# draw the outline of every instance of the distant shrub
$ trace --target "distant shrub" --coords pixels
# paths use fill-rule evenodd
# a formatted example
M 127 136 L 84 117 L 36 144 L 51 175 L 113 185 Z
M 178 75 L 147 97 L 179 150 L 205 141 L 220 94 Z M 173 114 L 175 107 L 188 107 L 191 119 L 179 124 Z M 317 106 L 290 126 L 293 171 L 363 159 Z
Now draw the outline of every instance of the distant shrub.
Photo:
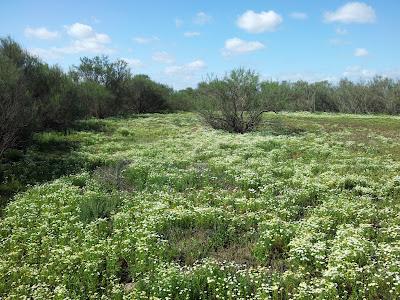
M 184 90 L 175 91 L 168 99 L 168 105 L 170 110 L 173 111 L 193 111 L 197 108 L 196 107 L 197 90 L 192 88 L 187 88 Z
M 149 76 L 140 74 L 136 75 L 125 82 L 124 89 L 124 96 L 123 100 L 124 106 L 124 112 L 143 113 L 149 113 L 160 112 L 165 111 L 168 107 L 167 101 L 172 93 L 172 89 L 165 85 L 157 83 L 151 80 Z
M 200 114 L 208 124 L 217 129 L 222 129 L 230 132 L 243 133 L 254 130 L 261 120 L 261 116 L 264 111 L 264 107 L 261 101 L 260 85 L 259 76 L 254 72 L 250 70 L 240 69 L 236 69 L 222 79 L 216 78 L 204 83 L 199 87 L 202 98 L 202 103 L 200 109 Z

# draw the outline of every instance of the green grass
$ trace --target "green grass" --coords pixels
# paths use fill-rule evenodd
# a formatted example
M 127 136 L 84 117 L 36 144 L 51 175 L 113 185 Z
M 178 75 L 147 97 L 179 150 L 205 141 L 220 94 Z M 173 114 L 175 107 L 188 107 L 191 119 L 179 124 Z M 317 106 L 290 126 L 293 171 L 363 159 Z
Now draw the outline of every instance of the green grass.
M 82 122 L 67 136 L 55 133 L 47 133 L 37 137 L 38 146 L 29 150 L 25 156 L 14 154 L 10 157 L 19 163 L 36 155 L 79 160 L 79 167 L 61 168 L 51 176 L 38 178 L 39 185 L 26 187 L 22 179 L 18 180 L 21 190 L 7 206 L 0 224 L 0 298 L 9 299 L 215 299 L 394 299 L 400 298 L 400 117 L 295 113 L 267 113 L 258 131 L 240 135 L 209 129 L 193 114 L 188 114 L 148 115 L 125 119 L 90 120 Z M 29 174 L 29 169 L 20 163 L 21 174 Z M 38 177 L 33 168 L 29 183 Z M 55 179 L 70 172 L 76 174 Z

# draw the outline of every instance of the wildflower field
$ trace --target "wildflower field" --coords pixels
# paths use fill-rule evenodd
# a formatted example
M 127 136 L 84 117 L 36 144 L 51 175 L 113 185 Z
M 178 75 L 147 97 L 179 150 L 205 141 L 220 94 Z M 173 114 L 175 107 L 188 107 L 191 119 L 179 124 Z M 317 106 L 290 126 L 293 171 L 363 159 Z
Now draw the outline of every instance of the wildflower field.
M 28 179 L 31 173 L 55 172 L 52 178 L 39 184 L 26 180 L 30 185 L 12 199 L 5 208 L 0 219 L 0 299 L 400 299 L 400 117 L 293 113 L 265 114 L 262 126 L 255 133 L 233 134 L 211 129 L 203 124 L 195 114 L 187 114 L 141 115 L 131 118 L 82 121 L 78 128 L 68 134 L 49 132 L 36 136 L 38 143 L 49 145 L 75 145 L 68 153 L 75 163 L 64 168 L 71 171 L 58 178 L 53 165 L 44 165 L 8 177 L 24 176 Z M 47 155 L 61 158 L 64 154 L 57 149 Z M 32 156 L 40 148 L 27 151 Z

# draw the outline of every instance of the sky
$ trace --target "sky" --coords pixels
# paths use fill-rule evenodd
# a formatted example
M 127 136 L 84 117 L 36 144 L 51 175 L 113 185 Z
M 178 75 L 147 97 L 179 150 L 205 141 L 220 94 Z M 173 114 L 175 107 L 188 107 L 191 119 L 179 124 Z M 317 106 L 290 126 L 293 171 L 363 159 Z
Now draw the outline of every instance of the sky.
M 125 59 L 135 74 L 147 74 L 153 79 L 178 89 L 195 86 L 210 75 L 221 76 L 234 68 L 241 67 L 255 69 L 264 80 L 303 80 L 312 81 L 325 80 L 336 81 L 344 77 L 354 80 L 366 80 L 376 75 L 400 78 L 400 0 L 353 1 L 321 0 L 233 0 L 227 1 L 205 0 L 134 1 L 70 0 L 48 0 L 22 1 L 15 0 L 0 2 L 0 36 L 10 36 L 31 52 L 50 64 L 57 64 L 67 71 L 71 65 L 79 65 L 79 58 L 85 56 L 108 55 L 113 59 Z

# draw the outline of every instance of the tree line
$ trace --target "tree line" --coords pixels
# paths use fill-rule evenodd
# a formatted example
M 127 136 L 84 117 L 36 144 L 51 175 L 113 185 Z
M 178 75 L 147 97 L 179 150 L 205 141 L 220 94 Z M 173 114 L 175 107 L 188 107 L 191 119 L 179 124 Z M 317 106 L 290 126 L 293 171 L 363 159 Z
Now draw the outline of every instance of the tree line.
M 153 81 L 146 75 L 133 75 L 127 63 L 122 60 L 111 61 L 108 56 L 82 57 L 78 66 L 72 66 L 67 73 L 58 66 L 51 66 L 31 54 L 9 37 L 0 38 L 0 158 L 7 149 L 27 145 L 33 133 L 46 130 L 68 130 L 76 120 L 93 117 L 100 118 L 130 114 L 172 111 L 199 111 L 211 126 L 237 132 L 244 132 L 254 129 L 263 111 L 299 111 L 322 112 L 400 114 L 400 81 L 387 78 L 377 77 L 364 82 L 352 82 L 346 78 L 335 84 L 325 81 L 310 83 L 303 81 L 289 82 L 261 81 L 258 75 L 250 70 L 237 69 L 221 78 L 211 78 L 198 84 L 197 88 L 188 88 L 177 92 L 165 85 Z
M 369 80 L 357 82 L 353 82 L 347 79 L 342 79 L 336 84 L 326 81 L 311 83 L 304 81 L 288 82 L 264 81 L 260 80 L 260 76 L 253 71 L 240 68 L 234 70 L 222 77 L 214 77 L 200 83 L 196 89 L 189 88 L 172 94 L 174 109 L 180 110 L 198 110 L 208 124 L 215 128 L 233 132 L 242 133 L 253 130 L 261 120 L 262 113 L 266 111 L 299 111 L 345 113 L 354 114 L 390 114 L 395 115 L 400 113 L 400 80 L 396 80 L 377 76 Z
M 93 58 L 82 57 L 79 65 L 71 67 L 69 71 L 65 72 L 58 66 L 51 66 L 32 55 L 11 38 L 0 38 L 0 158 L 7 149 L 14 147 L 22 147 L 28 144 L 34 132 L 49 130 L 68 130 L 76 120 L 91 117 L 101 118 L 134 113 L 144 113 L 161 112 L 168 109 L 168 100 L 173 91 L 170 87 L 155 82 L 145 75 L 133 75 L 126 62 L 122 60 L 111 61 L 107 56 L 97 56 Z
M 258 92 L 263 99 L 263 103 L 265 110 L 274 111 L 293 111 L 326 112 L 357 114 L 388 114 L 395 115 L 400 113 L 400 80 L 378 76 L 364 81 L 355 82 L 345 78 L 336 83 L 325 81 L 321 81 L 312 83 L 300 80 L 295 82 L 285 81 L 280 82 L 276 81 L 261 81 L 258 76 Z M 196 89 L 188 88 L 177 92 L 172 95 L 174 99 L 173 103 L 174 109 L 191 111 L 196 109 L 196 98 L 203 90 L 211 85 L 215 84 L 215 78 L 201 83 Z

